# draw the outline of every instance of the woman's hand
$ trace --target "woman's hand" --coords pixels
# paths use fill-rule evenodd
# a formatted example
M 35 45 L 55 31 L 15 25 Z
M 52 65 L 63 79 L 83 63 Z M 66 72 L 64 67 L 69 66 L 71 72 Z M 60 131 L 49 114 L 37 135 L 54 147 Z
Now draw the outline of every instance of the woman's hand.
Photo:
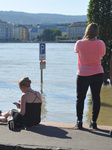
M 20 108 L 20 104 L 16 102 L 12 103 L 15 104 L 17 108 Z

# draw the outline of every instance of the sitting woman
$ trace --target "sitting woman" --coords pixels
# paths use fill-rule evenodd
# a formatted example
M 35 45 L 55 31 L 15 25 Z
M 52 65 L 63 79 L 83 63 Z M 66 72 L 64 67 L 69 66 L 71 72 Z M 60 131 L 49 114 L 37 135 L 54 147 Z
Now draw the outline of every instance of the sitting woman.
M 13 124 L 14 122 L 13 127 L 10 123 L 10 120 L 9 123 L 9 128 L 11 129 L 21 127 L 29 127 L 34 125 L 38 125 L 40 123 L 41 119 L 41 103 L 42 105 L 41 97 L 40 93 L 31 89 L 31 85 L 30 87 L 31 81 L 28 77 L 25 77 L 19 81 L 19 86 L 20 90 L 24 93 L 21 97 L 21 101 L 20 104 L 19 104 L 15 102 L 14 104 L 17 106 L 18 110 L 13 110 L 15 109 L 9 110 L 9 111 L 5 113 L 1 113 L 0 117 L 0 121 L 7 121 L 7 119 L 9 116 L 13 116 Z

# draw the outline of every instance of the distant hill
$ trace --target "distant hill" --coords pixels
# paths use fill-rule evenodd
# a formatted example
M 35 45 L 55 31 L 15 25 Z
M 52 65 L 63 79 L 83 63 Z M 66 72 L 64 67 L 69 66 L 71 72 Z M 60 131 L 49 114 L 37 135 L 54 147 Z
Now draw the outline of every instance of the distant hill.
M 0 11 L 0 20 L 13 23 L 16 24 L 35 24 L 33 25 L 40 24 L 52 24 L 67 23 L 71 23 L 81 21 L 81 22 L 83 21 L 87 21 L 87 16 L 85 15 L 73 16 L 69 15 L 53 14 L 39 14 L 27 13 L 23 12 L 7 11 Z

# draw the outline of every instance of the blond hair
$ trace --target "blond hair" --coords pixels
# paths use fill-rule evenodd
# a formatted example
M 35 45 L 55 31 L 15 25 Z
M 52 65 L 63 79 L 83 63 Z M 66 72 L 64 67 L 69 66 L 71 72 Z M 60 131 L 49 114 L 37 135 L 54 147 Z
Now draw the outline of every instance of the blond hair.
M 90 40 L 96 36 L 98 36 L 99 30 L 99 28 L 97 24 L 96 23 L 92 23 L 88 25 L 85 31 L 85 35 L 84 35 L 83 39 L 88 40 Z
M 25 86 L 26 87 L 30 87 L 31 81 L 28 77 L 25 77 L 21 79 L 18 84 L 19 86 L 20 87 Z

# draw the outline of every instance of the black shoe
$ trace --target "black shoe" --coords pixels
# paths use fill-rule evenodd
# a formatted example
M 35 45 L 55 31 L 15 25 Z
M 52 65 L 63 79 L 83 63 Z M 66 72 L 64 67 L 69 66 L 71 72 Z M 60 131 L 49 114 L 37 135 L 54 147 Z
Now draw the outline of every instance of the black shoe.
M 77 123 L 75 127 L 76 127 L 76 128 L 81 130 L 82 128 L 82 121 L 77 121 Z
M 109 133 L 110 135 L 112 138 L 112 131 L 111 129 Z
M 10 130 L 14 130 L 15 128 L 14 121 L 12 116 L 9 116 L 7 120 L 8 122 L 8 126 Z
M 88 127 L 95 129 L 97 129 L 97 123 L 95 122 L 90 122 L 90 126 Z
M 11 120 L 8 122 L 9 128 L 10 130 L 14 130 L 15 129 L 14 122 L 15 121 Z

